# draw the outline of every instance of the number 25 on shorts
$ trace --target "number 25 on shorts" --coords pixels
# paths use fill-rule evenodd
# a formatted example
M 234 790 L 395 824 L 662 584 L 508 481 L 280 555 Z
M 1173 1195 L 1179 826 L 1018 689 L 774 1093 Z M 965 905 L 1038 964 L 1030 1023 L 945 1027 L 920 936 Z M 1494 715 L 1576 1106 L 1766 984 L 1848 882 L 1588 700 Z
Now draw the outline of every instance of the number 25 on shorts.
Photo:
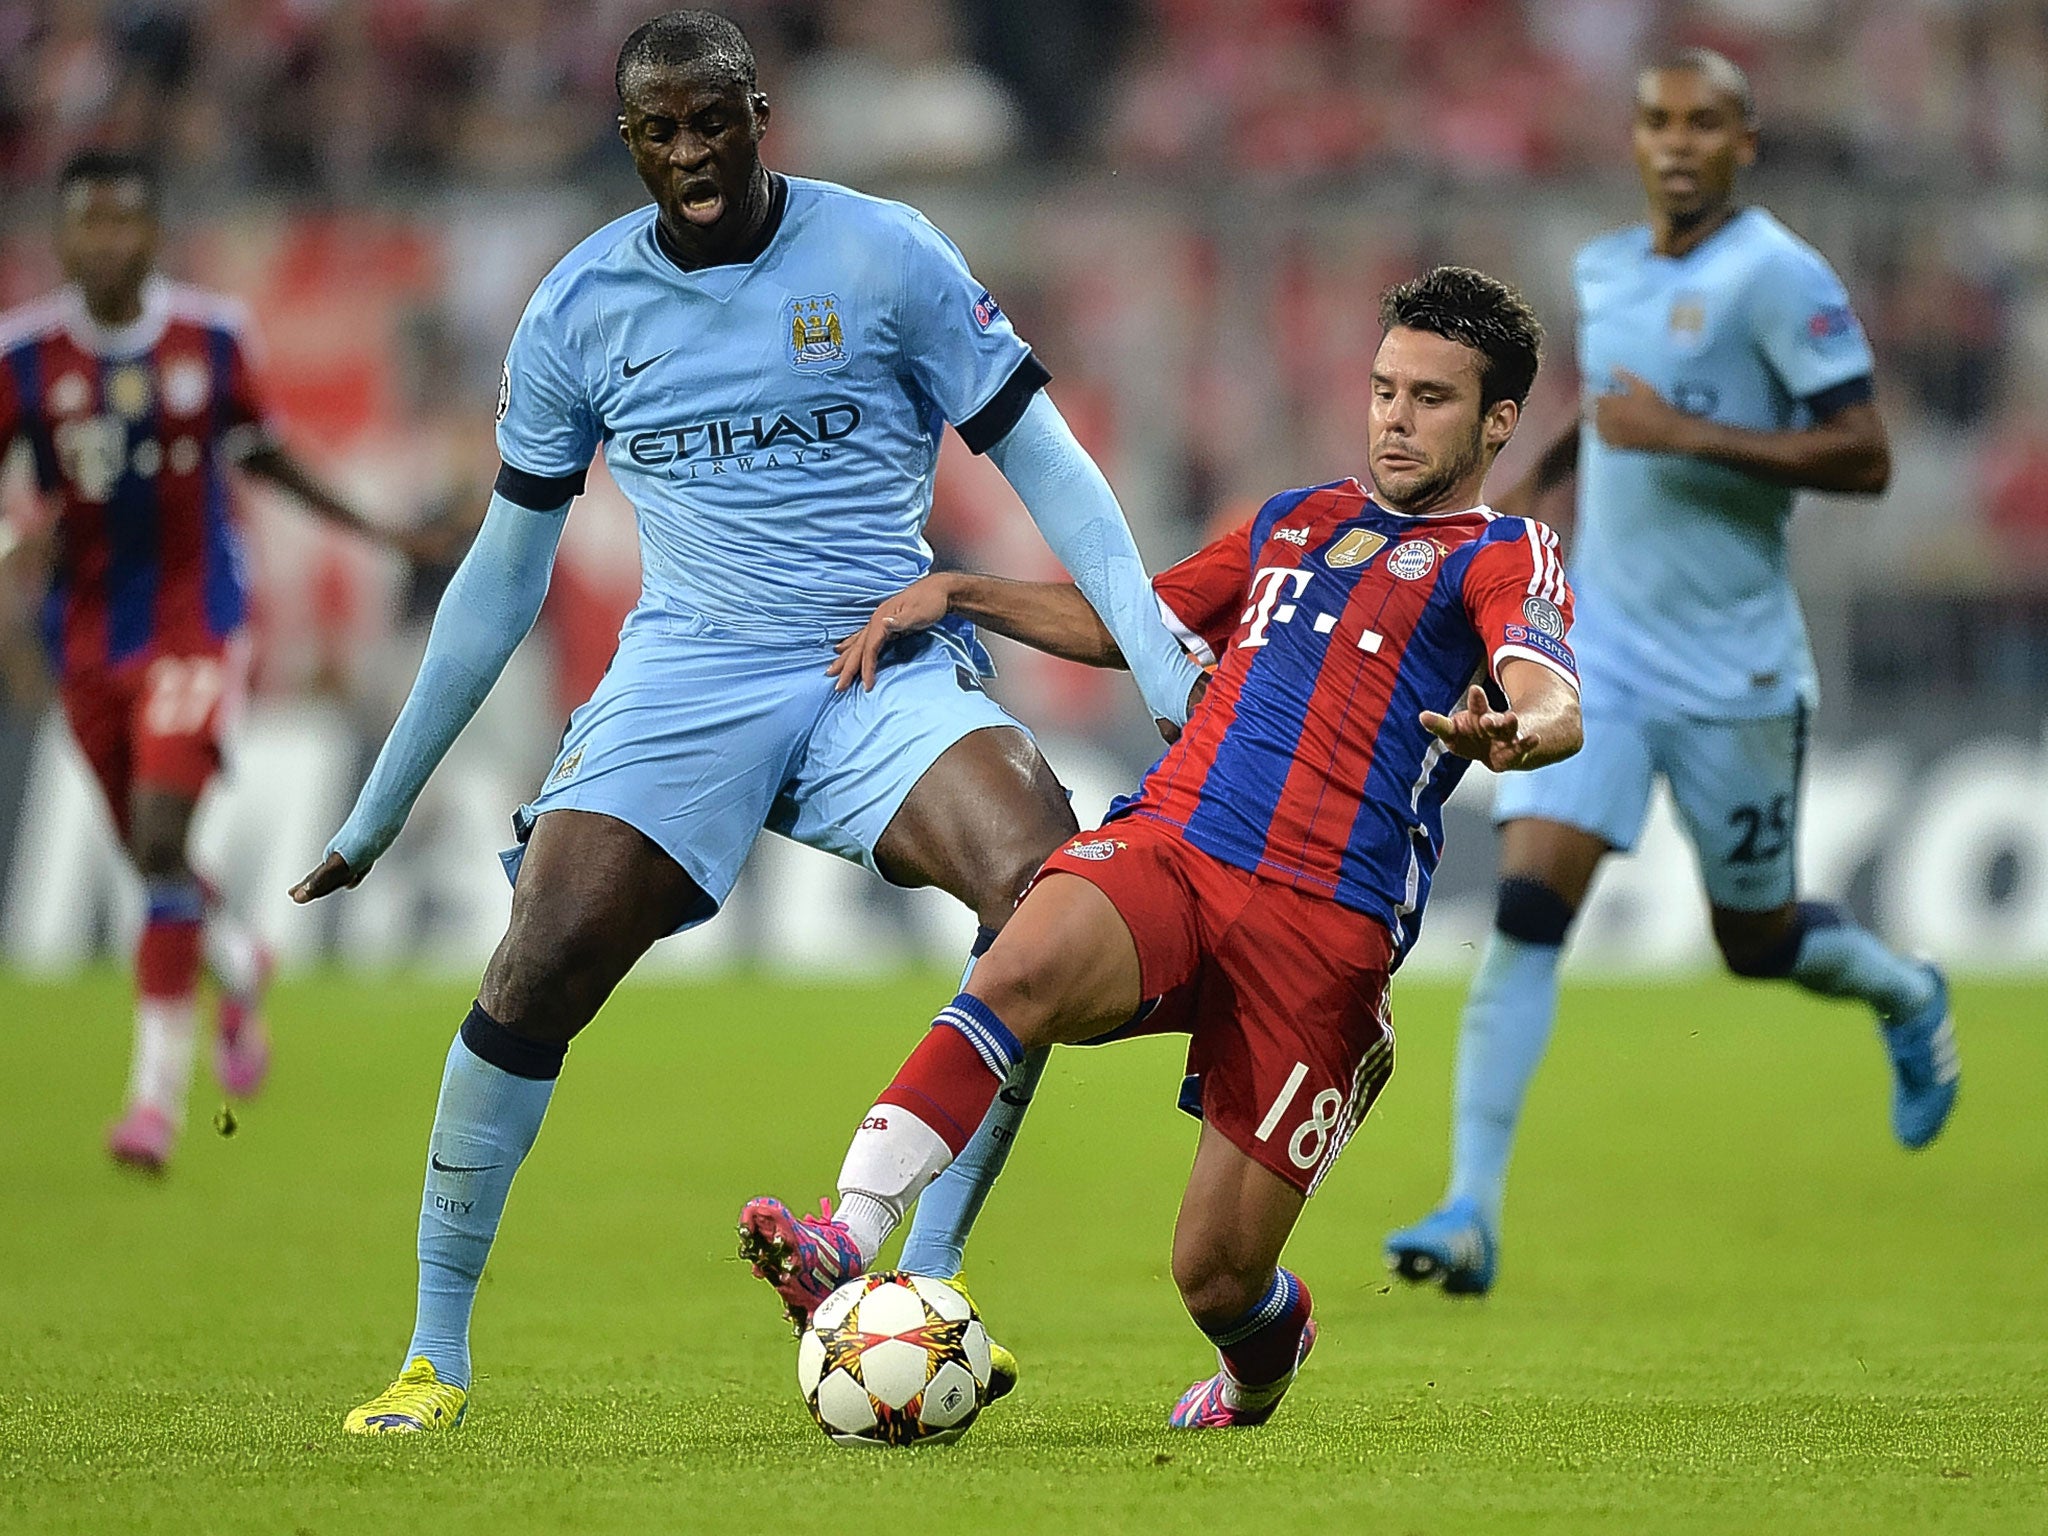
M 1307 1118 L 1301 1121 L 1288 1141 L 1288 1154 L 1295 1167 L 1313 1169 L 1321 1158 L 1330 1134 L 1337 1127 L 1344 1103 L 1344 1094 L 1335 1088 L 1328 1088 L 1315 1095 Z M 1282 1122 L 1309 1071 L 1306 1063 L 1296 1062 L 1278 1096 L 1257 1127 L 1254 1138 L 1262 1143 L 1268 1141 Z

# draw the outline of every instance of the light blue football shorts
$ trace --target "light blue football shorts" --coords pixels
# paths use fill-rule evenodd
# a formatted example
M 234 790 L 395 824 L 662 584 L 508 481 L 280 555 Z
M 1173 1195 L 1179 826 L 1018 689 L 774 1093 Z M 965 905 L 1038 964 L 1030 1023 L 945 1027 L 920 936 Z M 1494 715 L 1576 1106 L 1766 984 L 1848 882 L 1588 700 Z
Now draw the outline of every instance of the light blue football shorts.
M 838 691 L 824 670 L 834 651 L 822 638 L 778 645 L 738 636 L 704 619 L 639 611 L 630 618 L 613 661 L 592 697 L 574 712 L 541 792 L 513 817 L 520 844 L 501 855 L 509 877 L 516 876 L 534 820 L 552 810 L 575 809 L 608 815 L 635 827 L 679 862 L 710 899 L 682 928 L 708 920 L 729 895 L 753 843 L 763 828 L 874 869 L 874 846 L 918 780 L 955 741 L 992 725 L 1024 728 L 980 688 L 986 657 L 973 639 L 935 631 L 895 643 L 877 671 L 875 688 Z
M 1581 699 L 1585 746 L 1573 758 L 1533 771 L 1504 774 L 1496 784 L 1494 823 L 1539 818 L 1579 828 L 1624 852 L 1632 849 L 1643 830 L 1655 777 L 1664 776 L 1699 860 L 1706 892 L 1714 907 L 1768 912 L 1792 900 L 1796 894 L 1795 835 L 1806 742 L 1807 710 L 1755 718 L 1712 718 L 1655 714 L 1630 694 L 1587 681 Z

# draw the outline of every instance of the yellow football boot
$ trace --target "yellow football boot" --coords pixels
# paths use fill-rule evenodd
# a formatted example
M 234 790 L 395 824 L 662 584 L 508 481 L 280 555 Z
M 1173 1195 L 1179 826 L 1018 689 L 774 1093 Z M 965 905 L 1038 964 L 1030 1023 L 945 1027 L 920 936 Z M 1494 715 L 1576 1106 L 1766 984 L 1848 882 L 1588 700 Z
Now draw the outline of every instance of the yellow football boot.
M 344 1421 L 345 1432 L 364 1435 L 413 1433 L 456 1428 L 466 1412 L 467 1393 L 464 1388 L 440 1381 L 430 1361 L 423 1356 L 412 1359 L 397 1380 L 376 1396 L 349 1412 Z
M 1016 1388 L 1019 1377 L 1018 1361 L 1011 1351 L 989 1335 L 991 1377 L 987 1389 L 987 1402 L 992 1403 L 1007 1395 Z M 964 1281 L 956 1276 L 946 1281 L 974 1306 L 974 1301 Z

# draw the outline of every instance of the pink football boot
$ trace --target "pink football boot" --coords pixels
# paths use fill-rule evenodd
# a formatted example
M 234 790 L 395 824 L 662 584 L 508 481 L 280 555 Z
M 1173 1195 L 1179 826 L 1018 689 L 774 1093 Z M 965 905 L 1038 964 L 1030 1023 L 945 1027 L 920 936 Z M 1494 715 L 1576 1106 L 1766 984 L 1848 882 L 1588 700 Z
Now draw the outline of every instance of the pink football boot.
M 1169 1426 L 1178 1429 L 1255 1427 L 1266 1422 L 1276 1409 L 1314 1346 L 1318 1328 L 1312 1317 L 1306 1324 L 1298 1350 L 1295 1368 L 1279 1392 L 1261 1407 L 1254 1409 L 1233 1408 L 1225 1400 L 1226 1379 L 1222 1372 L 1192 1385 L 1180 1398 L 1169 1414 Z
M 176 1139 L 176 1132 L 169 1116 L 152 1105 L 138 1103 L 130 1106 L 121 1119 L 108 1129 L 108 1152 L 116 1162 L 154 1174 L 163 1172 Z
M 818 1217 L 799 1217 L 777 1199 L 762 1197 L 746 1203 L 738 1224 L 740 1257 L 750 1262 L 756 1276 L 768 1282 L 782 1299 L 792 1325 L 801 1333 L 818 1305 L 838 1287 L 861 1274 L 865 1267 L 848 1227 L 831 1216 L 830 1200 L 821 1200 Z
M 276 964 L 267 944 L 259 952 L 254 985 L 243 993 L 222 993 L 218 1002 L 214 1063 L 216 1076 L 223 1089 L 234 1098 L 248 1099 L 257 1093 L 266 1079 L 271 1057 L 270 1039 L 259 1009 Z

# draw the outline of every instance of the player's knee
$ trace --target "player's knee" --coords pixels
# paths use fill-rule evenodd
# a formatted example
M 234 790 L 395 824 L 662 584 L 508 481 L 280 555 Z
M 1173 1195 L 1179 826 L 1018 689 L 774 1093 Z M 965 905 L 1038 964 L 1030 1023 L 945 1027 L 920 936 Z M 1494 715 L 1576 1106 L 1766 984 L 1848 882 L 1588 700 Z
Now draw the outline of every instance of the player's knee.
M 1211 1248 L 1205 1247 L 1187 1250 L 1177 1248 L 1173 1257 L 1173 1277 L 1188 1313 L 1199 1325 L 1220 1326 L 1242 1317 L 1263 1296 L 1271 1280 L 1271 1265 L 1263 1266 L 1263 1273 L 1255 1272 L 1251 1266 L 1235 1262 L 1230 1254 Z
M 185 874 L 185 861 L 183 826 L 169 826 L 160 819 L 145 817 L 137 819 L 130 829 L 128 845 L 131 859 L 137 871 L 143 878 L 157 880 L 177 878 Z
M 515 912 L 513 923 L 493 956 L 479 991 L 480 1004 L 492 1017 L 515 1034 L 542 1041 L 565 1044 L 589 1022 L 615 983 L 608 937 L 592 925 L 573 921 L 554 922 Z
M 1795 907 L 1777 913 L 1714 913 L 1712 925 L 1715 940 L 1729 972 L 1743 979 L 1778 980 L 1791 975 L 1808 925 L 1803 908 Z
M 1030 945 L 1014 943 L 997 945 L 978 961 L 969 987 L 973 995 L 991 1009 L 1026 1046 L 1041 1043 L 1038 1038 L 1052 1013 L 1053 991 L 1047 967 L 1030 952 Z
M 1015 829 L 989 850 L 968 899 L 984 926 L 1000 930 L 1047 858 L 1078 831 L 1078 825 L 1063 797 L 1054 805 L 1043 806 L 1041 815 Z
M 1524 876 L 1510 876 L 1500 880 L 1494 926 L 1505 936 L 1529 944 L 1556 947 L 1563 944 L 1575 915 L 1575 909 L 1562 895 L 1540 880 Z

